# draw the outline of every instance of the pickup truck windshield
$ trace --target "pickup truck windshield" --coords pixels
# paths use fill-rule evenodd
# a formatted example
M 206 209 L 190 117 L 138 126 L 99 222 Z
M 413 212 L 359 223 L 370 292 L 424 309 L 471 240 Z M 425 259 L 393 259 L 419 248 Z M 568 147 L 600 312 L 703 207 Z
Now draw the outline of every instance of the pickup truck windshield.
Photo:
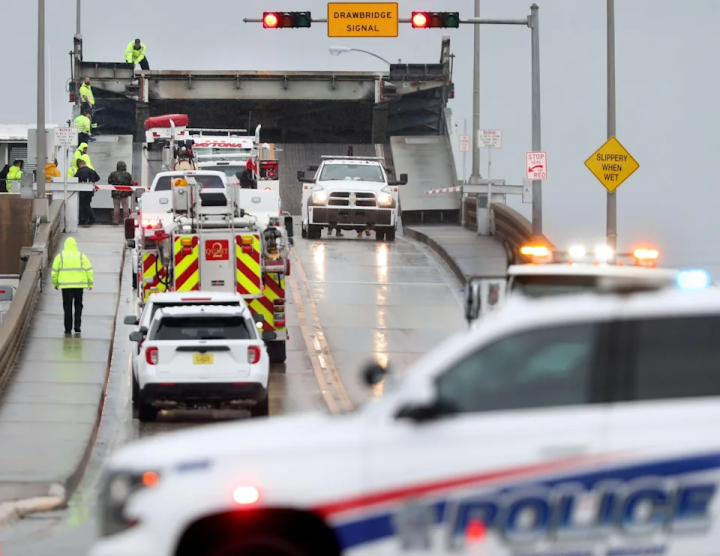
M 591 276 L 543 275 L 539 276 L 515 276 L 512 278 L 511 291 L 520 293 L 531 298 L 537 298 L 549 296 L 584 293 L 582 292 L 594 291 L 597 287 L 597 277 Z
M 153 339 L 160 341 L 186 341 L 209 340 L 244 340 L 255 339 L 249 329 L 246 321 L 243 317 L 207 316 L 186 316 L 181 317 L 163 317 L 155 332 Z
M 342 181 L 347 180 L 385 183 L 385 178 L 382 170 L 379 165 L 334 164 L 325 164 L 320 176 L 317 181 Z
M 219 176 L 213 175 L 196 175 L 194 177 L 198 184 L 200 184 L 202 188 L 217 189 L 224 189 L 224 185 L 222 180 Z M 154 191 L 170 191 L 171 189 L 172 180 L 177 178 L 180 176 L 163 176 L 158 179 Z

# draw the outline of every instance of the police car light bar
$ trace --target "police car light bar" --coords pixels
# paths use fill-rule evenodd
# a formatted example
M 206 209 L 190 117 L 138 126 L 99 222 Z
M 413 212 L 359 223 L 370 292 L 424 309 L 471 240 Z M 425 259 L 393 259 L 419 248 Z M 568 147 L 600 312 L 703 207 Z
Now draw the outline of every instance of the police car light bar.
M 566 251 L 557 250 L 553 251 L 542 245 L 527 245 L 520 248 L 520 254 L 531 259 L 535 263 L 564 262 L 575 263 L 592 262 L 596 264 L 607 264 L 614 259 L 625 258 L 632 258 L 636 266 L 656 267 L 660 253 L 657 249 L 644 247 L 638 248 L 631 253 L 616 253 L 608 245 L 598 245 L 593 252 L 593 257 L 589 256 L 588 250 L 583 245 L 573 245 Z M 617 262 L 621 267 L 623 262 Z
M 382 157 L 358 156 L 333 155 L 322 155 L 320 159 L 325 159 L 348 160 L 365 160 L 382 161 L 386 160 Z

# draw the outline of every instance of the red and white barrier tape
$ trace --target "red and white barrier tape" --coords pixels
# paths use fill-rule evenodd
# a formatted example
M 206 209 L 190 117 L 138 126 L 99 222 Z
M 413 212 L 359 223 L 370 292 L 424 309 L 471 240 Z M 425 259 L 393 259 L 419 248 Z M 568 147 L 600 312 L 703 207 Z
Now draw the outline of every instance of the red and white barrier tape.
M 147 190 L 149 188 L 142 186 L 127 186 L 105 185 L 95 185 L 95 190 L 100 190 L 123 191 Z
M 463 188 L 462 186 L 453 186 L 453 187 L 428 190 L 425 191 L 425 194 L 433 194 L 453 192 L 462 192 Z

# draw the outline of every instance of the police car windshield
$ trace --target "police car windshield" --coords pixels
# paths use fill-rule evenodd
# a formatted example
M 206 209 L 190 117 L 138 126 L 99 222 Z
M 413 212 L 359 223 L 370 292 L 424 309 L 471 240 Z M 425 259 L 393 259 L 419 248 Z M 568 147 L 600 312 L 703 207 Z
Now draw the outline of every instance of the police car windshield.
M 224 185 L 222 180 L 219 176 L 213 175 L 195 175 L 194 177 L 197 183 L 201 185 L 202 188 L 217 189 L 224 189 Z M 172 186 L 172 180 L 181 176 L 161 176 L 156 183 L 155 191 L 170 191 Z
M 151 312 L 149 316 L 151 320 L 158 309 L 173 307 L 178 307 L 182 306 L 184 307 L 189 305 L 218 306 L 226 306 L 239 307 L 241 303 L 237 302 L 217 302 L 199 301 L 195 303 L 189 302 L 167 303 L 153 303 L 151 307 Z
M 377 182 L 381 183 L 385 182 L 384 176 L 380 166 L 376 165 L 342 164 L 325 164 L 318 181 L 340 181 L 349 180 L 356 181 Z
M 511 291 L 518 292 L 528 297 L 535 298 L 550 296 L 574 294 L 597 290 L 597 276 L 579 276 L 543 275 L 541 276 L 515 276 L 512 280 Z

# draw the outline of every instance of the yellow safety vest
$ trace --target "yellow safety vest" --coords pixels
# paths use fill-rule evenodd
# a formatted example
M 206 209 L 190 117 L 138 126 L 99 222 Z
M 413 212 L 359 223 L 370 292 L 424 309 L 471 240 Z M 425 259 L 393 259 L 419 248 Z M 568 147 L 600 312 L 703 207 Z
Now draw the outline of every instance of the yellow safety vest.
M 72 288 L 93 288 L 94 272 L 91 264 L 86 255 L 78 251 L 76 241 L 72 238 L 67 238 L 63 251 L 56 256 L 53 262 L 51 275 L 53 287 L 57 287 L 61 289 Z
M 20 193 L 20 182 L 23 172 L 20 168 L 16 166 L 11 166 L 6 177 L 7 191 L 13 193 Z
M 88 103 L 92 106 L 95 104 L 94 97 L 91 86 L 87 85 L 83 82 L 79 89 L 81 100 L 84 95 L 86 98 Z

